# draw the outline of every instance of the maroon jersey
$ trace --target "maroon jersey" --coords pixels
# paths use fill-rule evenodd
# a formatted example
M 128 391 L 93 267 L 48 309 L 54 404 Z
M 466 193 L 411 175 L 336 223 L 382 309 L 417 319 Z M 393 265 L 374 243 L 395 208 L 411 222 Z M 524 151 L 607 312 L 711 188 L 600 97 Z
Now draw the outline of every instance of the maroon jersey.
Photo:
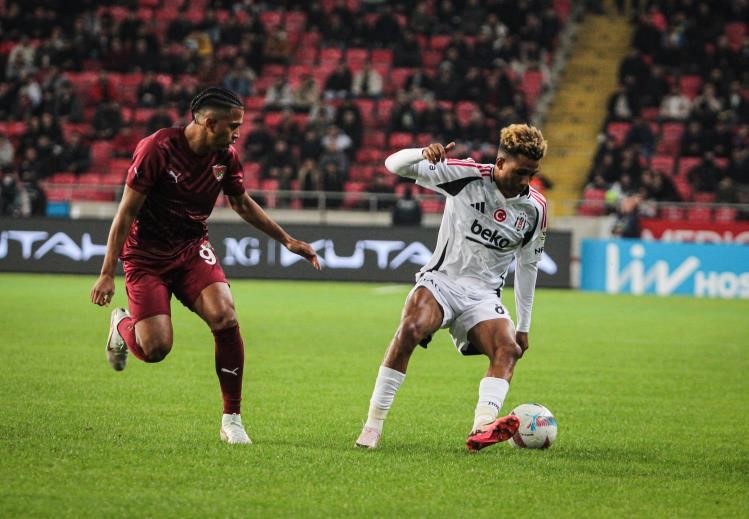
M 205 239 L 207 235 L 207 220 L 221 191 L 228 195 L 240 195 L 244 193 L 243 180 L 243 168 L 234 147 L 202 156 L 196 155 L 190 148 L 184 133 L 184 126 L 160 130 L 140 141 L 134 153 L 132 162 L 128 170 L 126 184 L 147 197 L 130 230 L 120 259 L 142 263 L 161 263 L 174 260 L 187 248 Z

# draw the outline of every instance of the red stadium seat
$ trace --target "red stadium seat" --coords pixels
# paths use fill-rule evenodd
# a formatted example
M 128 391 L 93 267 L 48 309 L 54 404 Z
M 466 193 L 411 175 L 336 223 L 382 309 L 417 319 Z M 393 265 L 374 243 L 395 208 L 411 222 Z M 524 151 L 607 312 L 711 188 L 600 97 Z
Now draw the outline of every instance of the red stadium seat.
M 393 99 L 378 99 L 377 117 L 381 124 L 386 124 L 389 122 L 391 114 L 393 103 Z
M 679 161 L 678 172 L 678 176 L 686 180 L 688 175 L 689 171 L 699 164 L 701 162 L 701 158 L 697 157 L 680 157 Z
M 374 65 L 380 64 L 384 64 L 388 66 L 388 67 L 392 65 L 393 59 L 393 51 L 390 49 L 372 49 L 371 60 Z
M 689 221 L 698 222 L 708 222 L 712 220 L 712 209 L 708 207 L 701 207 L 700 206 L 696 207 L 688 208 L 686 216 Z
M 407 79 L 414 73 L 415 69 L 409 68 L 393 68 L 390 72 L 390 77 L 389 82 L 386 83 L 385 88 L 386 92 L 390 93 L 394 93 L 403 88 Z
M 320 52 L 320 64 L 337 65 L 341 61 L 343 57 L 343 53 L 341 49 L 333 47 L 329 48 L 323 48 Z
M 716 221 L 725 223 L 726 222 L 733 222 L 736 220 L 738 212 L 737 209 L 730 207 L 719 207 L 715 209 L 714 216 Z
M 343 201 L 343 207 L 349 209 L 360 207 L 366 203 L 366 197 L 360 194 L 366 191 L 366 184 L 362 182 L 356 182 L 350 181 L 344 183 L 344 191 L 345 193 Z
M 451 39 L 451 35 L 433 35 L 430 39 L 429 45 L 431 49 L 443 53 L 446 48 L 449 44 Z
M 77 174 L 70 172 L 57 172 L 47 179 L 49 183 L 58 184 L 73 184 L 77 183 Z
M 262 11 L 259 15 L 260 20 L 263 24 L 267 32 L 271 32 L 277 27 L 281 25 L 283 17 L 283 12 L 279 11 Z
M 605 214 L 605 203 L 606 189 L 586 188 L 583 192 L 583 200 L 579 208 L 579 214 L 583 216 L 600 216 Z
M 108 141 L 94 141 L 91 145 L 91 169 L 101 171 L 109 168 L 109 162 L 111 158 L 112 150 L 112 144 Z
M 386 137 L 384 132 L 376 130 L 369 130 L 364 132 L 363 139 L 363 147 L 368 148 L 384 149 L 386 145 Z
M 444 208 L 444 201 L 436 199 L 429 199 L 425 200 L 421 200 L 420 205 L 423 213 L 428 213 L 430 214 L 435 213 L 439 213 L 443 212 Z
M 625 122 L 610 122 L 606 128 L 606 133 L 612 137 L 613 137 L 617 145 L 619 146 L 623 145 L 625 137 L 631 126 L 631 123 Z
M 684 132 L 684 124 L 679 122 L 668 122 L 663 124 L 661 130 L 661 137 L 656 150 L 657 154 L 662 154 L 676 156 L 679 152 L 680 140 Z
M 671 178 L 674 174 L 674 158 L 669 156 L 656 155 L 652 157 L 650 166 L 653 170 L 658 171 Z
M 424 68 L 436 68 L 441 62 L 444 54 L 440 51 L 432 50 L 424 50 L 422 53 L 422 64 Z
M 414 141 L 414 137 L 412 134 L 404 132 L 395 132 L 390 135 L 388 142 L 389 148 L 406 148 L 412 146 Z
M 525 95 L 529 106 L 533 107 L 541 93 L 543 86 L 543 76 L 540 70 L 528 69 L 524 73 L 521 85 L 521 88 Z
M 740 22 L 732 22 L 726 24 L 725 29 L 725 33 L 729 40 L 730 45 L 735 49 L 738 49 L 741 45 L 744 38 L 747 34 L 747 24 Z
M 292 33 L 299 33 L 303 31 L 306 25 L 306 14 L 302 11 L 288 11 L 286 15 L 284 23 L 287 32 Z
M 680 86 L 682 93 L 691 99 L 694 99 L 698 94 L 702 86 L 703 81 L 701 77 L 696 75 L 685 75 L 680 78 Z
M 89 172 L 79 176 L 78 180 L 78 184 L 82 186 L 99 185 L 103 184 L 102 174 L 97 173 Z
M 364 48 L 349 48 L 346 53 L 345 59 L 348 66 L 351 69 L 352 73 L 360 70 L 364 68 L 364 64 L 369 60 L 369 50 Z
M 685 215 L 684 210 L 677 206 L 666 206 L 660 210 L 660 214 L 661 218 L 672 221 L 683 220 Z

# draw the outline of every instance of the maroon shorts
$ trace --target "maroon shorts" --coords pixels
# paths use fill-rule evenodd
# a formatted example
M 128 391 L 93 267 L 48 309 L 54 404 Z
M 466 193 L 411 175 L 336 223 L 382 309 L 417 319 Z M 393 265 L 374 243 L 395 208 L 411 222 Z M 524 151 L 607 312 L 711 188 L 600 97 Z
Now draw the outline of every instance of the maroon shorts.
M 142 264 L 138 262 L 124 261 L 125 285 L 131 315 L 135 322 L 157 315 L 171 315 L 170 301 L 172 293 L 187 307 L 194 311 L 193 305 L 204 288 L 216 282 L 228 283 L 219 261 L 209 242 L 206 242 L 187 248 L 176 260 L 161 264 Z

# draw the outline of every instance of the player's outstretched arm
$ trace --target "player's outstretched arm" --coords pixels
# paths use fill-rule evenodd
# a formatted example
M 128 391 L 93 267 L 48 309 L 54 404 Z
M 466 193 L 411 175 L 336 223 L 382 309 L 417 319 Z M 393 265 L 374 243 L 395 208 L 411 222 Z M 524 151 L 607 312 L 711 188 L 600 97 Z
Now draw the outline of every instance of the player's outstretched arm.
M 409 148 L 401 150 L 387 157 L 385 161 L 385 166 L 390 172 L 407 177 L 414 178 L 416 174 L 416 168 L 413 166 L 422 160 L 426 160 L 433 164 L 443 161 L 446 157 L 448 152 L 452 150 L 455 146 L 455 142 L 451 142 L 445 146 L 439 143 L 433 143 L 424 148 Z
M 146 198 L 145 194 L 140 193 L 126 185 L 122 199 L 112 223 L 108 237 L 105 256 L 99 277 L 92 288 L 90 296 L 92 303 L 102 306 L 108 305 L 114 294 L 114 277 L 116 269 L 117 261 L 130 228 Z
M 247 222 L 284 245 L 290 251 L 303 257 L 308 261 L 318 270 L 320 270 L 320 264 L 316 253 L 313 247 L 307 243 L 293 238 L 284 229 L 268 216 L 262 208 L 245 192 L 241 195 L 227 197 L 233 210 Z

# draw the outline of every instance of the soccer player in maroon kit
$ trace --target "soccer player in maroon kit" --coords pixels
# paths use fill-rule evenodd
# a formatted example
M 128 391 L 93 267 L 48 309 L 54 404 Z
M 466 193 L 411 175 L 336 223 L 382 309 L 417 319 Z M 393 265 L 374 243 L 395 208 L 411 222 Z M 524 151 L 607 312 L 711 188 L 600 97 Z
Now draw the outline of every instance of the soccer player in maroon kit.
M 111 366 L 118 371 L 125 369 L 128 350 L 137 358 L 146 362 L 160 362 L 171 351 L 173 340 L 170 301 L 172 293 L 207 323 L 215 338 L 215 364 L 224 403 L 220 438 L 229 443 L 251 443 L 241 422 L 240 411 L 244 357 L 244 350 L 230 289 L 215 252 L 208 239 L 206 222 L 221 191 L 227 196 L 231 206 L 243 219 L 307 260 L 319 271 L 320 265 L 314 249 L 307 243 L 292 238 L 255 203 L 244 189 L 242 165 L 232 144 L 237 140 L 244 113 L 242 101 L 229 90 L 213 87 L 200 92 L 191 102 L 193 121 L 185 127 L 162 129 L 139 142 L 128 171 L 124 193 L 111 227 L 101 273 L 91 292 L 91 302 L 101 306 L 109 304 L 114 294 L 114 277 L 118 256 L 123 262 L 130 313 L 118 307 L 112 311 L 106 353 Z

